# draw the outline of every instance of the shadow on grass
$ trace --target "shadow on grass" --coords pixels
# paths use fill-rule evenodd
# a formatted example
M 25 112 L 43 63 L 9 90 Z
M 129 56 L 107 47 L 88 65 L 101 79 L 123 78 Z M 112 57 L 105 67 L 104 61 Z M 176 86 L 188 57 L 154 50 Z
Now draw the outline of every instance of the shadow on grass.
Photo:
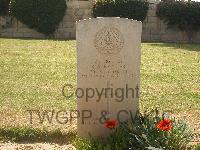
M 63 133 L 60 129 L 56 129 L 51 131 L 47 131 L 46 129 L 39 129 L 27 127 L 1 127 L 0 130 L 0 141 L 4 142 L 8 142 L 25 143 L 32 143 L 41 142 L 56 143 L 60 145 L 66 144 L 70 144 L 75 138 L 76 137 L 76 133 L 75 132 Z
M 8 38 L 0 37 L 0 39 L 8 39 L 13 40 L 11 39 L 16 40 L 37 40 L 35 41 L 39 40 L 43 40 L 56 41 L 71 41 L 76 39 L 73 38 L 65 38 L 67 39 L 62 38 L 64 39 L 58 38 L 59 39 L 55 38 Z
M 169 47 L 175 49 L 182 49 L 190 51 L 195 51 L 199 52 L 200 50 L 200 44 L 192 44 L 178 43 L 147 43 L 152 46 L 163 47 Z
M 200 44 L 189 43 L 185 44 L 187 43 L 159 43 L 161 42 L 157 43 L 158 42 L 151 43 L 147 42 L 143 42 L 141 43 L 146 43 L 152 46 L 163 47 L 168 47 L 176 49 L 182 49 L 190 51 L 195 51 L 199 52 L 200 50 Z M 37 40 L 35 41 L 39 40 L 37 41 L 41 40 L 54 41 L 72 41 L 76 39 L 70 39 L 68 38 L 64 39 L 48 38 L 0 38 L 1 39 L 9 39 L 13 40 L 11 39 L 22 40 Z

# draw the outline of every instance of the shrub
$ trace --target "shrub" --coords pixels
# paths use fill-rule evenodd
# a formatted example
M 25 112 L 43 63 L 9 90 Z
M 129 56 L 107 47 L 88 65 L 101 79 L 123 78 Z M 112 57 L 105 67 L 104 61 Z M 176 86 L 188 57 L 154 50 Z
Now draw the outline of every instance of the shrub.
M 18 19 L 18 20 L 27 25 L 31 28 L 36 29 L 37 31 L 42 33 L 46 35 L 49 35 L 54 33 L 57 27 L 62 20 L 65 14 L 66 8 L 66 1 L 64 0 L 11 0 L 11 4 L 10 11 L 11 9 L 11 14 Z
M 100 0 L 96 2 L 93 7 L 93 13 L 94 17 L 119 17 L 132 19 L 140 21 L 142 21 L 146 18 L 149 6 L 149 3 L 146 1 L 134 0 Z
M 101 150 L 105 149 L 108 150 L 116 150 L 127 149 L 134 150 L 138 149 L 143 150 L 153 149 L 162 150 L 171 150 L 186 149 L 187 146 L 192 136 L 191 132 L 187 125 L 184 122 L 168 116 L 165 114 L 159 115 L 157 111 L 152 112 L 143 115 L 139 115 L 134 122 L 130 123 L 123 123 L 118 126 L 107 139 L 99 139 L 87 140 L 78 138 L 75 142 L 77 149 L 96 150 L 94 149 Z
M 0 16 L 4 16 L 8 14 L 9 8 L 9 6 L 10 0 L 0 0 Z
M 182 31 L 186 32 L 189 39 L 191 41 L 194 34 L 194 33 L 200 30 L 200 2 L 183 2 L 178 1 L 174 2 L 162 2 L 158 4 L 157 9 L 157 16 L 166 23 L 167 23 L 169 29 L 170 28 L 176 27 Z

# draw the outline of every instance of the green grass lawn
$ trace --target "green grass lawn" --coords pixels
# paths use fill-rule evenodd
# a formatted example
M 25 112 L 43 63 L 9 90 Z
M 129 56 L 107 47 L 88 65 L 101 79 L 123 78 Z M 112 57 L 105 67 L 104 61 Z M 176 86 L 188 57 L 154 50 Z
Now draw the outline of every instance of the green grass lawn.
M 33 109 L 75 109 L 76 104 L 75 97 L 67 100 L 65 98 L 62 94 L 62 88 L 65 83 L 70 83 L 76 86 L 76 41 L 37 40 L 9 39 L 0 39 L 0 123 L 2 126 L 9 122 L 15 124 L 20 123 L 23 125 L 23 120 L 27 118 L 26 109 Z M 200 45 L 186 44 L 175 44 L 153 43 L 142 43 L 141 86 L 141 90 L 140 107 L 141 111 L 150 110 L 158 106 L 162 110 L 172 112 L 178 116 L 185 117 L 192 125 L 196 130 L 200 129 L 200 74 Z

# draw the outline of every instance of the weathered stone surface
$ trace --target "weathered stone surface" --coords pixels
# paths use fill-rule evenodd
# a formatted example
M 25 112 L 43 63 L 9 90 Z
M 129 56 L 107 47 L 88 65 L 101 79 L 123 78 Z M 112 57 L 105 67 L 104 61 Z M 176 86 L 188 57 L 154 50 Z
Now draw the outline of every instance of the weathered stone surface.
M 20 33 L 16 32 L 14 34 L 13 32 L 13 37 L 18 38 L 19 37 L 23 37 L 24 36 L 23 33 L 19 32 Z
M 63 22 L 71 22 L 72 21 L 72 17 L 71 14 L 70 16 L 68 12 L 67 15 L 66 14 L 63 18 Z
M 77 56 L 78 60 L 77 75 L 77 87 L 85 91 L 89 88 L 93 89 L 95 93 L 90 99 L 88 96 L 78 97 L 78 109 L 81 115 L 78 120 L 78 135 L 85 137 L 93 136 L 102 137 L 107 136 L 110 132 L 110 130 L 104 127 L 103 123 L 105 119 L 104 117 L 121 121 L 132 120 L 135 116 L 136 112 L 138 109 L 140 79 L 140 48 L 142 27 L 142 23 L 137 21 L 121 18 L 98 18 L 94 19 L 90 19 L 77 22 Z M 101 97 L 97 95 L 98 91 L 102 92 Z M 109 92 L 105 89 L 111 89 Z
M 13 33 L 9 32 L 3 32 L 1 33 L 0 31 L 0 37 L 6 37 L 10 38 L 13 37 Z
M 156 10 L 154 10 L 154 7 L 153 9 L 149 9 L 148 14 L 148 16 L 152 16 L 151 17 L 155 16 L 156 18 Z
M 68 8 L 81 8 L 85 9 L 92 8 L 92 1 L 68 1 L 67 4 Z
M 63 22 L 63 28 L 73 28 L 75 26 L 75 22 L 69 22 L 71 21 L 67 22 Z
M 18 28 L 17 32 L 27 33 L 31 33 L 36 32 L 35 30 L 27 27 L 23 27 L 25 28 Z
M 150 38 L 151 40 L 150 34 L 142 34 L 142 37 L 143 41 L 149 41 Z
M 160 39 L 160 35 L 158 34 L 151 34 L 151 40 L 154 41 L 158 41 Z
M 158 17 L 150 16 L 148 18 L 148 22 L 151 23 L 157 23 L 158 21 Z
M 160 27 L 158 23 L 154 22 L 152 23 L 148 23 L 147 28 L 148 29 L 149 29 L 153 32 L 159 32 L 160 31 Z

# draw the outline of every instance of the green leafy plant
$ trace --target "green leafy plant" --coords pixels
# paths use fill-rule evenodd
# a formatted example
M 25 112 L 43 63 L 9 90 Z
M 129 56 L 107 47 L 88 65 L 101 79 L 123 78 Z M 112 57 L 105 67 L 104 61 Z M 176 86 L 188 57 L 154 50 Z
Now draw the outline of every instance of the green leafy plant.
M 147 1 L 139 0 L 99 0 L 94 4 L 93 9 L 93 13 L 94 17 L 119 17 L 132 19 L 140 21 L 142 21 L 146 18 L 149 6 L 149 4 Z
M 82 139 L 75 140 L 75 144 L 77 149 L 81 149 L 92 150 L 120 150 L 124 149 L 137 150 L 146 150 L 150 149 L 163 150 L 187 149 L 186 148 L 192 136 L 191 132 L 187 125 L 183 121 L 177 120 L 175 118 L 167 116 L 166 114 L 158 114 L 158 111 L 153 111 L 142 115 L 138 115 L 134 122 L 129 123 L 125 122 L 120 124 L 107 139 L 94 139 L 90 140 Z
M 66 1 L 64 0 L 11 0 L 10 9 L 12 17 L 13 16 L 17 18 L 18 20 L 27 25 L 31 28 L 36 29 L 37 31 L 42 33 L 46 35 L 49 35 L 54 33 L 57 27 L 62 20 L 65 14 L 66 8 Z
M 195 149 L 196 150 L 200 150 L 200 144 L 198 144 Z
M 8 14 L 9 8 L 9 6 L 10 0 L 0 0 L 0 16 L 4 16 Z
M 166 23 L 167 23 L 168 27 L 169 28 L 173 28 L 175 27 L 181 30 L 182 31 L 186 32 L 188 37 L 191 42 L 192 40 L 192 38 L 195 33 L 200 30 L 200 2 L 189 2 L 176 1 L 172 2 L 162 2 L 158 4 L 157 9 L 157 16 Z

